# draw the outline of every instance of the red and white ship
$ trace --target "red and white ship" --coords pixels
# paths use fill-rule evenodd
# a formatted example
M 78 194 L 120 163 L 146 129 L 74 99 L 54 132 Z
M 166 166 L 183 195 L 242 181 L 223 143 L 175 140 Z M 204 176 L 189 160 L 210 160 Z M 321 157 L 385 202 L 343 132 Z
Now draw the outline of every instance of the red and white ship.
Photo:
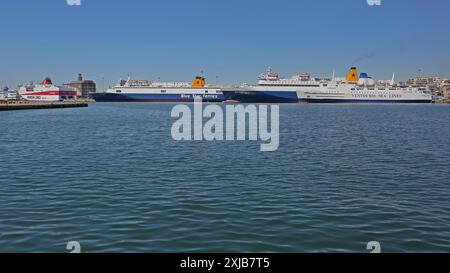
M 61 101 L 75 99 L 77 95 L 77 91 L 75 88 L 59 86 L 54 85 L 50 78 L 46 78 L 39 84 L 33 84 L 27 85 L 20 87 L 19 92 L 20 96 L 24 99 L 30 101 Z

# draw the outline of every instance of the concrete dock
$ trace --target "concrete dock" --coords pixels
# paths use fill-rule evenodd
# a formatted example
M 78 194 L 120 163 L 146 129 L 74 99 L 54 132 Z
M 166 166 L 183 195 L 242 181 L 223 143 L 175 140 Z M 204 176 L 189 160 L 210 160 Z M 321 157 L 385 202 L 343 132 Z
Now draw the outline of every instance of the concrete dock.
M 50 109 L 73 108 L 84 107 L 88 107 L 88 103 L 70 102 L 55 102 L 51 103 L 41 102 L 0 102 L 0 111 L 4 111 L 25 110 Z

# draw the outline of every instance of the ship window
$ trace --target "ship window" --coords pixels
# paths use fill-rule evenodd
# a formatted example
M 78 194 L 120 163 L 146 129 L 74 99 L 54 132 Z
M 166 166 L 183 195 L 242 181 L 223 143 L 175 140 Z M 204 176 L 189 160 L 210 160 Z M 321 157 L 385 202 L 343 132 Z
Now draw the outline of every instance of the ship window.
M 116 93 L 121 93 L 123 91 L 119 90 L 116 90 Z
M 161 93 L 166 93 L 168 91 L 164 90 L 161 90 Z
M 205 92 L 207 95 L 209 91 L 207 90 L 205 90 Z

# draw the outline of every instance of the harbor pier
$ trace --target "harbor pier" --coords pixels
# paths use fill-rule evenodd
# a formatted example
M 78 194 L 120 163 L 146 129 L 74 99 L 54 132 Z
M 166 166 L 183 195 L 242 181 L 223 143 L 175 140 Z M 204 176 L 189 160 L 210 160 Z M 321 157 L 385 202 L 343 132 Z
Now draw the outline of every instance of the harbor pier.
M 49 109 L 71 108 L 88 107 L 88 103 L 72 102 L 28 102 L 18 101 L 14 102 L 8 101 L 0 101 L 0 111 L 28 110 Z

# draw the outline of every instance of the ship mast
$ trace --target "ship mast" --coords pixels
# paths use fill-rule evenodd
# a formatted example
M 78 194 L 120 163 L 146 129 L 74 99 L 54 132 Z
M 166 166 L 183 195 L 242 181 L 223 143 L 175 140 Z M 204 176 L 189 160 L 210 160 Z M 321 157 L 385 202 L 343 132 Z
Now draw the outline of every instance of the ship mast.
M 392 78 L 391 83 L 392 87 L 395 83 L 395 72 L 394 72 Z

